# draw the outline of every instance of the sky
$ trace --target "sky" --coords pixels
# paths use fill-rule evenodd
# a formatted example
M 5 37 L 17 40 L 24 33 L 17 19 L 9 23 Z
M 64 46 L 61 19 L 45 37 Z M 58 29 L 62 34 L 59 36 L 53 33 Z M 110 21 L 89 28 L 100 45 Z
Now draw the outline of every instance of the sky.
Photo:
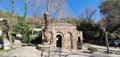
M 100 4 L 102 0 L 66 0 L 71 11 L 74 13 L 76 19 L 82 10 L 83 12 L 86 7 L 91 7 L 95 9 L 96 11 L 95 15 L 91 18 L 97 22 L 102 18 L 98 7 Z M 19 7 L 22 6 L 25 6 L 21 4 L 23 3 L 19 2 L 22 0 L 17 0 L 17 1 L 16 5 L 17 3 Z M 12 10 L 7 10 L 1 6 L 0 5 L 0 10 L 2 10 L 6 12 L 8 12 Z M 22 11 L 21 10 L 23 9 L 17 11 L 21 14 L 25 13 Z M 10 5 L 7 6 L 12 7 Z M 9 2 L 10 0 L 7 1 Z
M 91 7 L 95 9 L 96 11 L 95 15 L 91 18 L 97 22 L 102 18 L 100 12 L 99 8 L 98 7 L 101 3 L 102 0 L 67 0 L 68 5 L 73 13 L 74 13 L 75 17 L 77 18 L 81 11 L 85 11 L 83 10 L 87 7 Z

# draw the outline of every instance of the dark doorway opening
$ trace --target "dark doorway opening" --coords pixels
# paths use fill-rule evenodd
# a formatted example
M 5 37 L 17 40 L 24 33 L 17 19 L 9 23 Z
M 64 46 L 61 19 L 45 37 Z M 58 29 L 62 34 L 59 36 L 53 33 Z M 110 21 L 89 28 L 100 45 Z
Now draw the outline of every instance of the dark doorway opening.
M 56 37 L 57 41 L 56 39 L 56 47 L 62 47 L 62 37 L 59 33 Z
M 78 37 L 78 42 L 80 42 L 80 37 Z

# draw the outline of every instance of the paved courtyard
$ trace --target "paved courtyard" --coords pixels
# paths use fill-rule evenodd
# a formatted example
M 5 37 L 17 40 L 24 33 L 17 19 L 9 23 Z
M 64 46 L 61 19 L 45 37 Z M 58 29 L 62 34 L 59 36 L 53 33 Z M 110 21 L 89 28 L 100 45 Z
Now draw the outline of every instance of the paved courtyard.
M 117 49 L 113 47 L 110 47 L 110 50 L 114 52 L 111 54 L 104 53 L 105 50 L 106 52 L 106 47 L 102 46 L 95 45 L 89 44 L 85 44 L 84 43 L 83 48 L 84 49 L 80 50 L 75 51 L 77 50 L 72 51 L 68 51 L 64 50 L 61 52 L 57 51 L 53 51 L 49 52 L 48 50 L 48 52 L 44 52 L 42 57 L 120 57 L 120 50 L 118 47 Z M 37 50 L 35 46 L 25 46 L 17 48 L 16 49 L 11 51 L 5 52 L 0 52 L 0 57 L 41 57 L 41 51 L 39 50 Z M 98 51 L 92 54 L 90 53 L 89 52 L 87 49 L 89 46 L 92 46 L 97 48 L 98 50 Z

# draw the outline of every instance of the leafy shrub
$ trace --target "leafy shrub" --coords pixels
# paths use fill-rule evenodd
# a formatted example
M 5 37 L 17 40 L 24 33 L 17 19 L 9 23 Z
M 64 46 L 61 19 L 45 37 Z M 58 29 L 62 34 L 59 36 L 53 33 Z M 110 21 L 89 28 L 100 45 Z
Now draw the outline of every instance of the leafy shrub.
M 0 44 L 4 43 L 3 42 L 3 40 L 1 36 L 0 37 Z
M 11 35 L 11 38 L 13 43 L 16 38 L 16 35 L 14 34 Z
M 89 47 L 88 50 L 92 53 L 98 50 L 96 49 L 98 48 L 93 47 Z
M 82 49 L 82 43 L 78 42 L 77 43 L 77 47 L 78 49 Z
M 25 25 L 24 25 L 22 29 L 20 30 L 22 30 L 21 33 L 23 37 L 22 36 L 22 41 L 23 43 L 27 43 L 28 44 L 30 40 L 30 31 L 31 25 L 27 24 Z
M 23 36 L 22 39 L 22 43 L 26 44 L 28 39 L 26 36 Z
M 42 31 L 38 31 L 40 32 L 38 34 L 41 39 L 42 37 Z

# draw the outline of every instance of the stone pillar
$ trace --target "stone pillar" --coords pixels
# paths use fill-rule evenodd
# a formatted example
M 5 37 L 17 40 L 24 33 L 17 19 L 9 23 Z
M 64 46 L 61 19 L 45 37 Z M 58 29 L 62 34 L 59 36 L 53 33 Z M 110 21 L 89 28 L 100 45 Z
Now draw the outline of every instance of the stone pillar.
M 76 34 L 73 34 L 73 49 L 76 50 L 77 48 L 77 38 Z
M 11 47 L 9 39 L 5 37 L 7 36 L 5 35 L 2 36 L 6 38 L 4 38 L 3 39 L 3 48 L 4 50 L 8 50 L 12 48 Z
M 83 42 L 83 34 L 81 30 L 80 32 L 80 40 L 82 44 Z

